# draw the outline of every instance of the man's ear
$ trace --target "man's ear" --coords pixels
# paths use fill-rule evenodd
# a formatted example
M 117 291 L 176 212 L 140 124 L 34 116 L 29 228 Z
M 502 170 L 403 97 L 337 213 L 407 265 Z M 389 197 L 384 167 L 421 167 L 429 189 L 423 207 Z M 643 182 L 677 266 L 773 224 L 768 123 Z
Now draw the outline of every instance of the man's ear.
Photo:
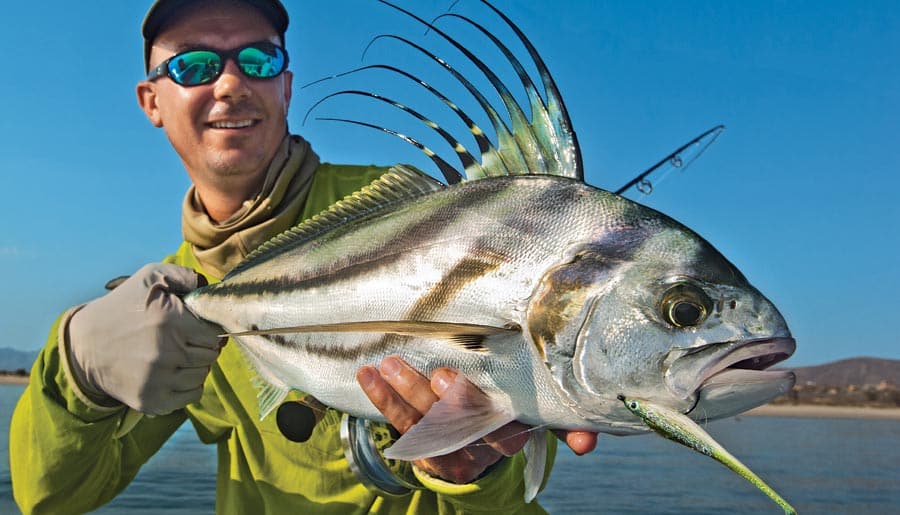
M 286 116 L 289 109 L 292 96 L 292 85 L 293 73 L 287 69 L 283 74 L 284 78 L 284 88 L 285 110 L 285 114 Z
M 163 123 L 158 104 L 158 98 L 155 84 L 149 81 L 142 81 L 137 84 L 136 90 L 138 103 L 139 105 L 153 125 L 158 128 L 162 127 Z

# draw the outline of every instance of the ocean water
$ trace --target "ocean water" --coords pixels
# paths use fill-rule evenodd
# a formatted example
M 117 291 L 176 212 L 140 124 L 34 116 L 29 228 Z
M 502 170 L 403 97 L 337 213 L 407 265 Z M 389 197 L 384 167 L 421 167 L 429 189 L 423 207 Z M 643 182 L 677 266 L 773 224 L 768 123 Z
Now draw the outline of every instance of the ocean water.
M 708 430 L 733 454 L 750 467 L 803 514 L 877 514 L 900 513 L 900 421 L 743 417 L 711 423 Z M 553 514 L 692 513 L 780 513 L 780 508 L 752 485 L 713 460 L 654 435 L 623 437 L 601 436 L 597 451 L 580 458 L 562 447 L 551 480 L 538 499 Z M 199 444 L 190 425 L 186 423 L 145 467 L 126 490 L 110 504 L 95 512 L 106 514 L 214 514 L 215 448 Z M 14 404 L 24 387 L 5 385 L 0 386 L 0 416 L 3 444 L 0 448 L 0 514 L 19 513 L 12 499 L 8 462 L 8 424 Z

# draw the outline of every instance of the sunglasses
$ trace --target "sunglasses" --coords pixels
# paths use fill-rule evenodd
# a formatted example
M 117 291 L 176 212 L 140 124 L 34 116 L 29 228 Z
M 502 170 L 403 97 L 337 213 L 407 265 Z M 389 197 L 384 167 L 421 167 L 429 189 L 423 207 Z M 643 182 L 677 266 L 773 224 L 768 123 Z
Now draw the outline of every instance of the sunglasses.
M 147 80 L 151 81 L 166 75 L 177 84 L 186 87 L 196 86 L 211 83 L 220 76 L 228 59 L 232 59 L 245 76 L 256 79 L 269 79 L 279 76 L 288 66 L 288 56 L 284 48 L 267 41 L 249 43 L 244 46 L 225 51 L 203 48 L 188 50 L 175 55 L 154 68 L 148 73 Z

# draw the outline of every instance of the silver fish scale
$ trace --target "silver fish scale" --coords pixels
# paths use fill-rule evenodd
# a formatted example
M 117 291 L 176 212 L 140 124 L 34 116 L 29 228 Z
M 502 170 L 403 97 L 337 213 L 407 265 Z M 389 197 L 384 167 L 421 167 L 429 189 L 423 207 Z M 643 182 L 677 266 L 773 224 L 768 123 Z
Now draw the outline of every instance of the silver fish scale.
M 572 179 L 542 176 L 490 177 L 456 185 L 388 205 L 279 250 L 276 246 L 222 282 L 194 292 L 184 300 L 196 315 L 221 325 L 229 334 L 277 329 L 277 333 L 237 336 L 237 342 L 267 386 L 260 398 L 269 400 L 290 389 L 301 390 L 342 411 L 375 420 L 383 419 L 356 384 L 355 373 L 362 364 L 378 364 L 385 356 L 398 355 L 426 375 L 441 366 L 457 369 L 489 395 L 498 409 L 525 423 L 570 429 L 590 429 L 626 435 L 648 429 L 615 398 L 625 390 L 682 411 L 692 410 L 699 397 L 706 410 L 722 417 L 752 407 L 783 388 L 792 378 L 758 375 L 750 387 L 690 378 L 695 370 L 721 370 L 726 366 L 688 360 L 693 347 L 712 345 L 726 353 L 726 345 L 776 338 L 774 360 L 793 351 L 788 329 L 777 311 L 723 256 L 695 234 L 661 213 Z M 701 326 L 679 329 L 660 319 L 660 295 L 674 283 L 686 283 L 713 300 L 727 294 L 737 306 L 708 317 Z M 485 329 L 475 349 L 454 338 L 465 324 Z M 396 329 L 424 323 L 426 330 Z M 750 355 L 767 352 L 758 345 L 750 348 Z M 679 384 L 708 389 L 689 392 Z M 273 402 L 262 402 L 262 416 Z M 456 332 L 439 332 L 450 323 Z
M 463 119 L 478 142 L 482 163 L 460 148 L 458 140 L 412 109 L 374 93 L 348 89 L 328 96 L 358 94 L 386 102 L 426 123 L 457 150 L 470 182 L 458 183 L 462 174 L 418 141 L 384 126 L 340 118 L 324 118 L 371 127 L 404 139 L 427 154 L 452 186 L 445 188 L 400 165 L 390 180 L 378 181 L 302 225 L 265 244 L 221 282 L 186 295 L 185 303 L 198 316 L 219 324 L 234 336 L 261 378 L 261 417 L 293 387 L 353 416 L 384 420 L 355 382 L 357 368 L 397 354 L 426 375 L 441 366 L 457 369 L 488 394 L 489 414 L 466 411 L 442 399 L 388 451 L 396 460 L 435 456 L 458 449 L 513 419 L 532 425 L 630 434 L 650 429 L 619 400 L 640 396 L 656 406 L 700 420 L 735 415 L 790 389 L 794 374 L 764 369 L 792 354 L 795 343 L 781 314 L 719 252 L 692 231 L 656 211 L 584 184 L 580 153 L 571 123 L 553 80 L 530 41 L 505 15 L 483 2 L 512 29 L 529 54 L 544 86 L 546 105 L 517 58 L 486 30 L 481 30 L 506 56 L 525 88 L 533 118 L 529 120 L 510 91 L 487 65 L 446 33 L 411 12 L 384 1 L 425 26 L 461 51 L 487 78 L 501 98 L 513 131 L 472 83 L 437 56 L 404 37 L 387 35 L 437 62 L 472 94 L 491 122 L 498 142 L 496 148 L 464 112 L 419 78 L 389 65 L 370 65 L 356 69 L 382 68 L 406 76 L 442 100 Z M 542 479 L 545 448 L 542 431 L 534 431 L 527 455 L 525 502 L 535 497 Z M 716 127 L 669 156 L 680 161 L 684 149 L 721 128 Z
M 458 185 L 347 224 L 237 274 L 190 299 L 190 307 L 197 315 L 220 324 L 229 332 L 347 322 L 410 320 L 474 324 L 494 327 L 527 326 L 527 308 L 535 288 L 548 269 L 571 258 L 575 251 L 623 225 L 628 203 L 615 196 L 573 180 L 555 177 L 524 176 L 493 178 Z M 476 353 L 450 345 L 446 339 L 352 333 L 307 333 L 240 337 L 239 342 L 266 381 L 312 393 L 327 404 L 349 412 L 380 419 L 355 382 L 355 371 L 363 364 L 375 364 L 388 355 L 398 354 L 425 373 L 443 365 L 458 369 L 486 391 L 498 393 L 527 421 L 545 414 L 572 416 L 561 406 L 548 373 L 526 331 L 510 337 L 490 337 L 486 343 L 491 353 Z

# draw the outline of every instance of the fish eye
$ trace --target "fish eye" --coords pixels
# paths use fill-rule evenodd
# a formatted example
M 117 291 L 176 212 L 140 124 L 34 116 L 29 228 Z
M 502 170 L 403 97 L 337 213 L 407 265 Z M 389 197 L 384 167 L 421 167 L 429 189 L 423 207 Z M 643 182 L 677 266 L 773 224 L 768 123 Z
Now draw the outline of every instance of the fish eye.
M 683 327 L 696 325 L 700 322 L 703 316 L 703 308 L 700 306 L 691 302 L 684 301 L 675 303 L 670 310 L 670 318 L 675 325 Z
M 695 326 L 704 322 L 711 310 L 712 302 L 709 298 L 699 287 L 686 283 L 682 283 L 671 288 L 663 295 L 661 303 L 661 313 L 666 322 L 678 328 Z

